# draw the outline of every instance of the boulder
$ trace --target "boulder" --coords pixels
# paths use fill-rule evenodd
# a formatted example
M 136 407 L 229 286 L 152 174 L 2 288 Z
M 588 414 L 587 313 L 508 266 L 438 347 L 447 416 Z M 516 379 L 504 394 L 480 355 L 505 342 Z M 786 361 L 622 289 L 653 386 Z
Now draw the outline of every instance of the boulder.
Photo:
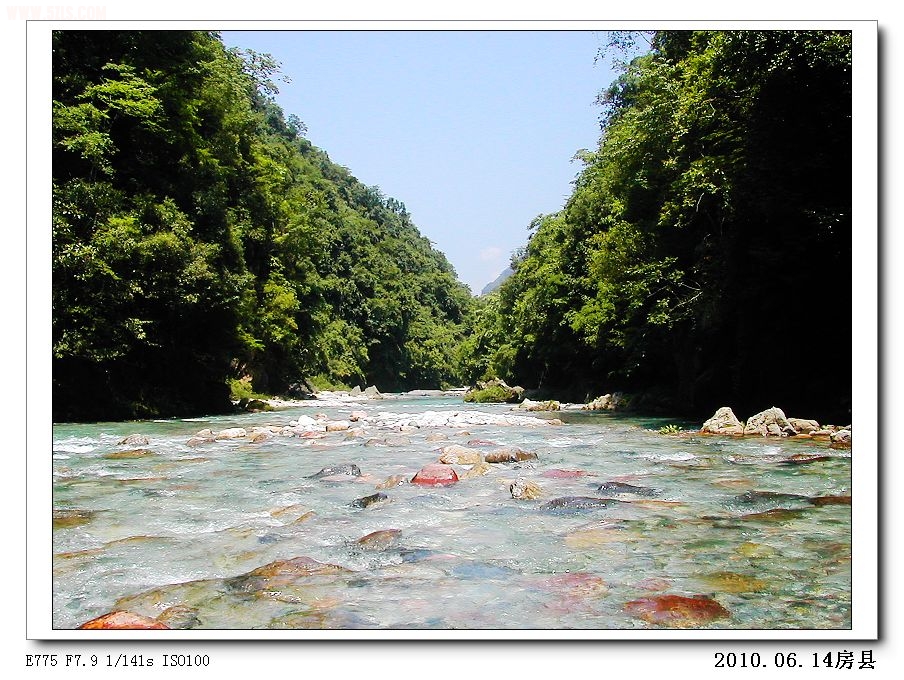
M 603 410 L 615 410 L 624 407 L 627 402 L 625 395 L 619 392 L 599 396 L 583 406 L 581 410 L 590 410 L 594 411 Z
M 820 426 L 817 421 L 808 419 L 792 418 L 788 418 L 788 422 L 794 430 L 800 434 L 809 434 L 820 431 Z
M 331 432 L 346 431 L 350 429 L 351 425 L 349 421 L 343 421 L 333 421 L 327 422 L 326 427 L 326 432 Z
M 830 436 L 831 447 L 844 448 L 852 446 L 852 430 L 848 428 L 835 431 Z
M 702 432 L 706 433 L 724 435 L 739 435 L 744 434 L 744 424 L 740 422 L 733 412 L 731 408 L 726 406 L 718 409 L 712 417 L 705 421 L 701 429 Z
M 525 399 L 517 408 L 520 410 L 536 412 L 534 411 L 557 411 L 561 410 L 561 406 L 560 402 L 554 400 L 540 401 L 534 401 L 529 399 Z
M 518 403 L 522 401 L 524 397 L 524 388 L 517 386 L 512 387 L 508 385 L 501 379 L 495 379 L 485 382 L 478 382 L 476 386 L 465 393 L 464 402 L 485 403 Z
M 81 629 L 101 629 L 105 630 L 126 629 L 148 630 L 159 629 L 165 630 L 170 628 L 160 621 L 138 614 L 126 611 L 117 610 L 106 614 L 86 622 L 78 627 Z
M 458 477 L 454 469 L 450 465 L 438 464 L 429 464 L 425 466 L 411 479 L 411 483 L 424 486 L 445 486 L 453 484 L 458 481 Z
M 377 388 L 377 387 L 372 385 L 367 387 L 363 392 L 366 397 L 373 399 L 381 399 L 384 397 Z
M 245 410 L 252 412 L 269 411 L 274 410 L 271 404 L 265 401 L 258 399 L 251 399 L 245 406 Z
M 444 447 L 441 451 L 440 463 L 447 464 L 472 465 L 477 463 L 483 461 L 483 455 L 480 451 L 455 444 Z
M 755 415 L 748 419 L 744 431 L 744 435 L 774 436 L 781 437 L 798 434 L 791 425 L 782 410 L 774 406 Z

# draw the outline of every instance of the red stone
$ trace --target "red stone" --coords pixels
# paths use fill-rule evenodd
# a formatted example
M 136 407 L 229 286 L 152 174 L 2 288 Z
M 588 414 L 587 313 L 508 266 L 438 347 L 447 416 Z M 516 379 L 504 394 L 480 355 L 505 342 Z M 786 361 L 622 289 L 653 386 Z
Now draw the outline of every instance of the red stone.
M 101 629 L 105 630 L 120 629 L 135 629 L 139 630 L 160 629 L 170 629 L 166 625 L 152 618 L 126 611 L 114 611 L 91 620 L 81 625 L 79 629 Z
M 624 610 L 628 613 L 650 623 L 676 627 L 690 627 L 708 623 L 714 620 L 730 616 L 729 612 L 715 600 L 703 595 L 697 595 L 690 597 L 674 595 L 658 595 L 638 599 L 624 604 Z
M 426 486 L 444 486 L 453 484 L 458 481 L 458 477 L 452 466 L 443 464 L 429 464 L 424 467 L 412 478 L 411 483 Z

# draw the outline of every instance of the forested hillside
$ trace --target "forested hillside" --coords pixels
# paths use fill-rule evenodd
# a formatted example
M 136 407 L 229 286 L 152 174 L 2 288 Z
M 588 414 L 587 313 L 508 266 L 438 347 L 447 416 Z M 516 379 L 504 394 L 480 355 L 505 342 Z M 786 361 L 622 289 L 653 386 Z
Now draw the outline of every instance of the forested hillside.
M 616 83 L 602 92 L 603 130 L 598 149 L 583 156 L 584 168 L 563 211 L 535 219 L 527 246 L 513 258 L 514 273 L 491 298 L 482 300 L 477 327 L 468 341 L 471 379 L 496 376 L 555 397 L 580 400 L 617 389 L 642 394 L 640 405 L 700 415 L 726 403 L 750 414 L 777 403 L 790 411 L 849 422 L 851 391 L 851 37 L 848 33 L 772 31 L 662 31 L 652 36 L 652 51 L 633 60 Z
M 269 56 L 226 49 L 216 33 L 159 31 L 60 31 L 53 38 L 53 420 L 111 419 L 218 412 L 229 406 L 229 382 L 251 375 L 255 391 L 283 394 L 293 382 L 308 379 L 324 384 L 376 384 L 383 390 L 438 387 L 461 380 L 454 367 L 454 351 L 463 334 L 471 297 L 445 258 L 418 232 L 403 204 L 360 182 L 305 139 L 302 121 L 284 114 L 273 100 L 277 66 Z

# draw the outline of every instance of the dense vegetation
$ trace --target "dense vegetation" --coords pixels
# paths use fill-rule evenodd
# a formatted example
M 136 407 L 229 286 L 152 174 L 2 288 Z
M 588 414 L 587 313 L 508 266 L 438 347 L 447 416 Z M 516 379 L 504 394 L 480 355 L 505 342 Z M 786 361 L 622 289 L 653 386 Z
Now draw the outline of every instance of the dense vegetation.
M 254 390 L 277 395 L 305 378 L 320 384 L 376 384 L 385 391 L 458 383 L 453 354 L 463 334 L 471 297 L 448 263 L 415 228 L 403 204 L 360 182 L 304 138 L 304 125 L 294 116 L 286 117 L 273 100 L 277 65 L 266 55 L 226 49 L 216 33 L 64 31 L 53 36 L 53 412 L 55 420 L 127 418 L 222 411 L 229 406 L 229 382 L 251 375 Z
M 584 168 L 563 211 L 534 220 L 528 245 L 513 258 L 514 273 L 491 298 L 482 300 L 476 332 L 467 340 L 470 379 L 499 377 L 551 395 L 577 400 L 620 389 L 644 395 L 645 404 L 702 415 L 728 403 L 748 415 L 775 404 L 791 411 L 849 422 L 851 392 L 851 37 L 849 33 L 769 31 L 664 31 L 652 36 L 652 51 L 633 60 L 616 82 L 602 93 L 603 132 L 597 151 L 583 154 Z
M 851 35 L 838 32 L 744 31 L 663 31 L 651 35 L 651 50 L 627 64 L 620 78 L 600 95 L 603 131 L 597 150 L 582 153 L 584 167 L 563 210 L 534 220 L 527 245 L 512 258 L 513 274 L 492 294 L 473 300 L 442 254 L 419 234 L 403 204 L 360 182 L 304 138 L 304 125 L 274 104 L 276 65 L 269 56 L 226 49 L 213 32 L 63 32 L 54 34 L 53 149 L 53 419 L 125 418 L 221 411 L 228 406 L 229 383 L 251 375 L 253 389 L 276 395 L 302 379 L 324 384 L 374 384 L 387 391 L 500 378 L 546 396 L 575 401 L 618 390 L 644 395 L 638 406 L 703 415 L 726 403 L 748 415 L 776 403 L 795 415 L 849 421 L 851 392 Z

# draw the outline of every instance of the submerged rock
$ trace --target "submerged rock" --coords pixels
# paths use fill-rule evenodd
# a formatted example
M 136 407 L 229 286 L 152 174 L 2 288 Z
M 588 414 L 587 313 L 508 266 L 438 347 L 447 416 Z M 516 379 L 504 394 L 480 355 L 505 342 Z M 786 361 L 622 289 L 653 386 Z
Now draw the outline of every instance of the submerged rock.
M 362 537 L 356 541 L 356 545 L 365 550 L 383 550 L 394 545 L 401 534 L 401 530 L 395 529 L 387 529 L 372 532 Z
M 115 460 L 120 459 L 137 459 L 156 455 L 153 451 L 146 449 L 134 449 L 130 450 L 120 451 L 110 453 L 103 456 L 106 459 L 111 459 Z
M 644 496 L 654 496 L 660 494 L 659 490 L 649 487 L 635 486 L 630 484 L 619 482 L 611 481 L 602 484 L 598 486 L 597 491 L 604 494 L 617 495 L 630 494 Z
M 730 617 L 730 612 L 714 599 L 704 595 L 697 595 L 689 597 L 674 595 L 658 595 L 636 599 L 624 604 L 624 611 L 649 623 L 680 628 L 700 626 L 722 618 Z
M 122 439 L 118 443 L 118 445 L 133 446 L 141 447 L 149 445 L 149 438 L 144 435 L 135 433 L 137 434 L 132 434 Z
M 540 509 L 545 511 L 564 510 L 574 510 L 597 509 L 606 508 L 623 502 L 615 499 L 578 496 L 569 496 L 554 499 L 542 505 Z
M 404 475 L 399 474 L 397 475 L 392 475 L 382 482 L 378 483 L 375 488 L 378 489 L 386 489 L 408 484 L 408 477 Z
M 592 474 L 582 470 L 580 470 L 549 469 L 542 472 L 541 476 L 548 478 L 559 479 L 565 479 L 574 478 L 591 475 Z
M 53 512 L 53 520 L 52 524 L 54 529 L 71 528 L 85 524 L 91 521 L 94 517 L 95 511 L 75 509 L 55 509 Z
M 457 474 L 453 468 L 449 465 L 436 463 L 438 464 L 429 464 L 425 466 L 411 479 L 411 483 L 424 486 L 444 486 L 453 484 L 459 481 Z
M 707 587 L 715 591 L 733 593 L 754 592 L 766 590 L 768 586 L 767 582 L 754 577 L 736 573 L 724 571 L 697 577 L 701 582 L 705 583 Z
M 821 506 L 834 505 L 851 505 L 851 495 L 827 495 L 825 496 L 818 496 L 809 499 L 812 504 L 819 507 Z
M 510 485 L 509 489 L 513 498 L 519 500 L 533 500 L 538 498 L 542 495 L 542 491 L 539 485 L 531 481 L 523 479 L 519 479 Z
M 170 627 L 155 619 L 131 612 L 117 610 L 103 615 L 82 624 L 78 629 L 101 629 L 105 630 L 124 629 L 148 630 L 159 629 L 164 630 Z
M 383 493 L 377 493 L 365 497 L 354 500 L 351 504 L 352 507 L 361 509 L 366 508 L 378 503 L 389 501 L 389 496 Z
M 247 437 L 247 431 L 243 428 L 235 427 L 237 428 L 227 428 L 216 433 L 215 438 L 218 440 L 242 438 Z
M 468 448 L 455 444 L 444 447 L 441 451 L 440 463 L 447 464 L 472 465 L 477 463 L 483 461 L 483 454 L 476 449 Z
M 480 461 L 472 466 L 460 476 L 460 479 L 469 479 L 485 475 L 493 471 L 493 466 L 484 461 Z
M 488 463 L 500 463 L 517 462 L 529 460 L 534 460 L 538 458 L 537 454 L 523 450 L 518 447 L 509 446 L 500 448 L 486 454 L 483 459 Z
M 348 463 L 340 465 L 323 467 L 318 473 L 308 476 L 309 479 L 314 478 L 318 478 L 338 476 L 344 475 L 358 477 L 362 475 L 360 468 L 355 464 Z
M 744 433 L 744 424 L 740 422 L 733 412 L 731 408 L 726 406 L 718 409 L 712 417 L 705 421 L 700 431 L 706 433 L 724 435 L 740 435 Z
M 164 624 L 171 629 L 177 629 L 184 630 L 196 628 L 201 626 L 201 622 L 198 616 L 198 609 L 184 605 L 175 605 L 166 609 L 157 617 L 157 621 Z
M 794 454 L 779 462 L 784 465 L 799 465 L 830 460 L 831 456 L 826 455 L 804 453 Z
M 275 561 L 236 577 L 224 581 L 226 587 L 231 590 L 246 593 L 255 593 L 263 591 L 274 590 L 291 585 L 299 579 L 312 576 L 331 575 L 351 572 L 343 567 L 327 563 L 323 563 L 306 556 L 301 556 L 290 559 Z

